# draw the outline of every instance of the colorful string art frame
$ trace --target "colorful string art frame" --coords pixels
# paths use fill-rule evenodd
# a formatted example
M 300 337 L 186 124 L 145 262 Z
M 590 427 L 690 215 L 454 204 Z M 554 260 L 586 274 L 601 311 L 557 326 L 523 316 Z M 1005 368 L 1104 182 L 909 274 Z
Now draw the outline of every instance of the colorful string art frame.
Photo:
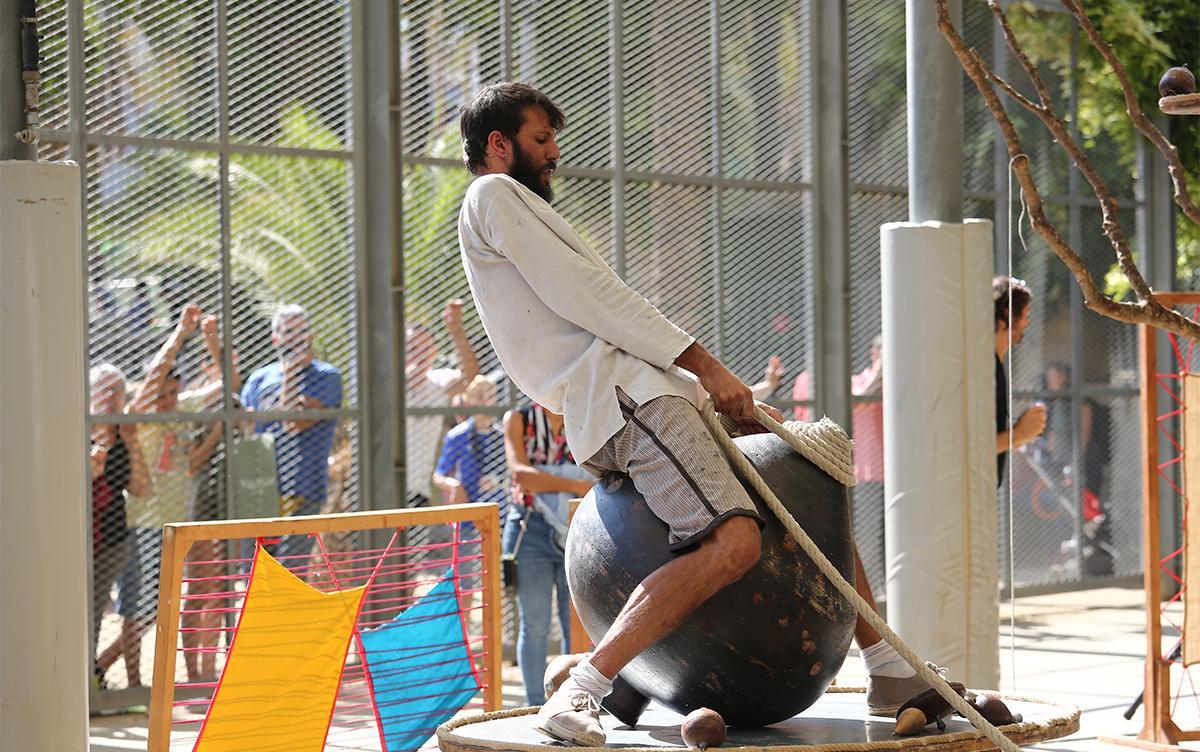
M 175 524 L 164 528 L 149 749 L 201 752 L 331 750 L 415 751 L 434 734 L 437 725 L 463 711 L 500 709 L 500 649 L 499 516 L 495 504 L 469 504 L 379 513 L 357 513 L 281 519 Z M 192 676 L 206 658 L 217 669 L 214 676 Z
M 1200 347 L 1194 342 L 1141 325 L 1140 330 L 1143 515 L 1143 572 L 1145 591 L 1147 652 L 1144 679 L 1143 729 L 1135 741 L 1125 737 L 1101 737 L 1102 741 L 1148 749 L 1178 749 L 1178 742 L 1200 740 L 1200 694 L 1191 667 L 1200 660 L 1200 526 L 1193 511 L 1200 508 Z M 1200 293 L 1156 293 L 1158 301 L 1195 321 L 1200 315 Z M 1164 554 L 1163 540 L 1170 542 Z

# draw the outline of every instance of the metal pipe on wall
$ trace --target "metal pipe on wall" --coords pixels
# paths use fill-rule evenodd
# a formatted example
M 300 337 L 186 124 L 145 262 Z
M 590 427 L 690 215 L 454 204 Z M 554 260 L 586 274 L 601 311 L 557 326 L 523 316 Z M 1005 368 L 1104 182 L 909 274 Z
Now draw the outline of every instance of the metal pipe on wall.
M 33 35 L 33 49 L 22 43 L 29 35 L 23 22 L 27 11 L 33 0 L 0 0 L 0 76 L 4 76 L 0 88 L 0 160 L 30 160 L 36 157 L 36 149 L 34 145 L 23 140 L 17 135 L 26 130 L 25 110 L 26 106 L 26 78 L 25 63 L 32 57 L 35 76 L 37 56 L 35 25 Z

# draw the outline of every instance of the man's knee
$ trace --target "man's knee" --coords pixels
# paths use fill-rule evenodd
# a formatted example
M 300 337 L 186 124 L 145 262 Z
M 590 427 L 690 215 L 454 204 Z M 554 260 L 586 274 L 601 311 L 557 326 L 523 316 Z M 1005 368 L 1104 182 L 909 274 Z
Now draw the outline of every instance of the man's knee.
M 747 516 L 735 516 L 725 520 L 713 531 L 714 555 L 718 564 L 731 582 L 738 579 L 748 571 L 758 562 L 761 552 L 761 536 L 756 520 Z

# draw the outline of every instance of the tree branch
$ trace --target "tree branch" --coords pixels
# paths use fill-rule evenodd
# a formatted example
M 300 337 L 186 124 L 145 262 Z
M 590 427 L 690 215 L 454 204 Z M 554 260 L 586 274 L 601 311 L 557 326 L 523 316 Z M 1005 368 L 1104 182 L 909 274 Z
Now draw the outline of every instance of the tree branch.
M 968 51 L 976 61 L 977 65 L 988 74 L 989 79 L 1011 99 L 1040 118 L 1045 107 L 1033 102 L 1022 94 L 997 73 L 986 65 L 977 50 L 972 48 Z
M 1038 92 L 1043 107 L 1035 113 L 1054 137 L 1067 152 L 1071 159 L 1092 188 L 1101 208 L 1103 230 L 1114 249 L 1119 267 L 1129 281 L 1131 288 L 1140 301 L 1145 301 L 1153 294 L 1133 259 L 1132 250 L 1119 223 L 1117 212 L 1117 203 L 1107 185 L 1086 154 L 1076 141 L 1064 122 L 1054 112 L 1050 92 L 1036 67 L 1020 47 L 1006 15 L 998 0 L 988 0 L 988 5 L 1001 27 L 1007 46 L 1029 76 Z
M 1099 52 L 1113 71 L 1122 89 L 1128 114 L 1135 126 L 1158 150 L 1166 160 L 1173 185 L 1175 202 L 1191 221 L 1200 225 L 1200 209 L 1192 202 L 1185 178 L 1185 170 L 1181 162 L 1176 148 L 1142 111 L 1126 70 L 1107 43 L 1100 35 L 1086 14 L 1079 0 L 1060 0 L 1088 38 L 1093 47 Z
M 1088 161 L 1085 166 L 1096 176 L 1101 190 L 1097 196 L 1105 213 L 1105 229 L 1124 271 L 1127 263 L 1141 283 L 1141 291 L 1130 281 L 1138 298 L 1137 302 L 1118 302 L 1104 295 L 1081 257 L 1062 236 L 1046 216 L 1042 199 L 1031 171 L 1029 161 L 1015 127 L 990 82 L 1000 78 L 965 41 L 951 22 L 946 0 L 937 0 L 938 26 L 968 76 L 972 80 L 1000 129 L 1010 156 L 1012 166 L 1028 206 L 1033 227 L 1073 275 L 1082 292 L 1085 307 L 1100 314 L 1122 322 L 1148 325 L 1200 341 L 1200 326 L 1179 313 L 1163 306 L 1156 300 L 1134 264 L 1115 214 L 1116 204 Z M 1042 121 L 1058 137 L 1057 128 L 1067 138 L 1058 140 L 1066 147 L 1068 139 L 1078 149 L 1062 121 L 1054 115 L 1048 98 L 1041 107 L 1027 100 L 1028 106 Z M 1125 255 L 1113 240 L 1114 235 L 1122 241 Z M 1016 45 L 1015 38 L 1010 37 L 1010 47 Z M 995 0 L 988 0 L 994 9 Z M 1033 84 L 1038 87 L 1039 75 Z M 1001 23 L 1007 27 L 1007 18 Z

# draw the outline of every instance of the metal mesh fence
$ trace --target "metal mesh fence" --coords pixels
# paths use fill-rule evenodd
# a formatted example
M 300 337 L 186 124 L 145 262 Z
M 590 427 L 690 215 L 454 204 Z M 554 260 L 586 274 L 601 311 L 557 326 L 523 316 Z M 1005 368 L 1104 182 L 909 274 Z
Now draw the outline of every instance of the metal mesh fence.
M 97 685 L 93 708 L 142 701 L 149 675 L 161 524 L 169 522 L 355 509 L 358 502 L 358 252 L 355 238 L 349 2 L 309 2 L 273 9 L 251 3 L 101 2 L 60 0 L 41 4 L 46 102 L 40 157 L 78 160 L 84 173 L 84 222 L 91 435 L 92 603 Z
M 153 545 L 128 534 L 174 516 L 355 508 L 358 498 L 361 245 L 360 151 L 352 112 L 359 97 L 352 2 L 319 0 L 269 7 L 244 0 L 196 2 L 43 1 L 43 158 L 74 158 L 85 168 L 89 358 L 118 368 L 128 383 L 124 398 L 93 399 L 91 417 L 111 506 L 97 506 L 96 609 L 102 616 L 111 593 L 126 598 L 128 561 Z M 509 77 L 543 88 L 567 113 L 555 206 L 624 278 L 777 404 L 808 418 L 815 395 L 816 221 L 822 194 L 814 179 L 813 3 L 808 0 L 661 0 L 651 3 L 544 0 L 401 0 L 399 7 L 401 202 L 405 323 L 407 502 L 428 505 L 456 497 L 455 481 L 478 497 L 510 498 L 511 481 L 490 425 L 523 402 L 498 365 L 471 304 L 458 257 L 455 218 L 470 175 L 461 167 L 457 109 L 479 86 Z M 1133 332 L 1086 313 L 1060 264 L 1033 238 L 1013 270 L 1035 290 L 1035 321 L 1014 356 L 1014 390 L 1022 403 L 1045 397 L 1053 407 L 1053 434 L 1013 463 L 1019 585 L 1040 585 L 1137 571 L 1136 471 L 1136 444 Z M 861 476 L 854 498 L 857 543 L 876 591 L 883 589 L 881 405 L 879 401 L 879 224 L 907 218 L 904 4 L 853 0 L 846 5 L 849 123 L 852 419 Z M 1013 111 L 1053 218 L 1102 277 L 1109 252 L 1077 175 L 1038 124 Z M 974 89 L 965 83 L 967 214 L 1007 222 L 1005 153 Z M 1091 495 L 1106 509 L 1114 563 L 1110 572 L 1088 571 L 1079 554 Z M 1132 166 L 1118 133 L 1088 136 L 1119 196 L 1132 194 Z M 996 57 L 996 36 L 986 6 L 964 2 L 964 31 L 987 59 Z M 168 343 L 187 303 L 200 308 L 196 330 L 179 342 L 172 369 L 145 370 Z M 458 430 L 486 436 L 466 443 L 480 458 L 443 465 Z M 100 652 L 121 644 L 119 615 L 108 614 L 99 635 Z M 1050 71 L 1047 79 L 1068 112 L 1073 80 Z M 1059 16 L 1039 19 L 1068 46 L 1074 31 Z M 1047 385 L 1057 360 L 1073 366 L 1063 386 Z M 1137 205 L 1124 199 L 1122 221 L 1134 233 Z M 301 305 L 305 315 L 271 321 L 287 305 Z M 114 687 L 126 683 L 116 662 L 104 674 Z M 125 425 L 126 446 L 143 448 L 140 459 L 116 448 Z M 142 477 L 166 479 L 162 491 L 139 487 Z M 465 394 L 477 375 L 484 397 Z
M 1013 204 L 1015 275 L 1027 281 L 1034 295 L 1032 323 L 1012 355 L 1014 416 L 1038 399 L 1047 402 L 1052 421 L 1044 437 L 1015 456 L 1012 467 L 1015 584 L 1019 587 L 1053 585 L 1139 572 L 1139 533 L 1136 404 L 1135 331 L 1085 311 L 1073 280 L 1026 223 L 1023 232 L 1030 248 L 1025 251 L 1015 233 L 1019 204 Z M 879 331 L 879 223 L 907 219 L 903 4 L 850 3 L 848 7 L 851 209 L 852 366 L 859 380 L 870 366 L 871 340 Z M 1083 254 L 1093 274 L 1102 279 L 1114 259 L 1087 188 L 1043 127 L 1018 108 L 1011 110 L 1047 204 L 1047 215 Z M 990 217 L 997 225 L 996 269 L 1006 268 L 1007 156 L 991 118 L 973 86 L 964 79 L 964 186 L 967 191 L 966 216 Z M 868 481 L 855 489 L 856 538 L 873 585 L 883 590 L 883 541 L 878 509 L 883 491 Z M 1118 195 L 1133 196 L 1133 153 L 1119 149 L 1120 136 L 1088 136 L 1088 147 Z M 1004 45 L 983 2 L 964 2 L 963 33 L 988 61 L 997 60 L 996 44 Z M 1060 14 L 1031 10 L 1032 22 L 1062 50 L 1070 49 L 1075 32 Z M 1075 82 L 1058 67 L 1043 65 L 1043 72 L 1058 108 L 1076 122 L 1072 93 Z M 1008 580 L 1008 485 L 999 494 L 1002 581 Z M 872 402 L 855 390 L 855 435 Z M 1131 237 L 1137 233 L 1136 209 L 1122 208 L 1121 221 Z M 1032 88 L 1022 76 L 1013 77 L 1019 89 Z M 870 464 L 859 444 L 857 465 Z
M 852 370 L 852 433 L 855 440 L 855 457 L 857 484 L 852 490 L 856 546 L 877 598 L 883 598 L 886 582 L 884 523 L 882 365 L 883 361 L 879 245 L 879 227 L 884 223 L 907 219 L 907 200 L 903 194 L 855 192 L 851 197 L 851 307 L 852 311 L 850 351 Z

